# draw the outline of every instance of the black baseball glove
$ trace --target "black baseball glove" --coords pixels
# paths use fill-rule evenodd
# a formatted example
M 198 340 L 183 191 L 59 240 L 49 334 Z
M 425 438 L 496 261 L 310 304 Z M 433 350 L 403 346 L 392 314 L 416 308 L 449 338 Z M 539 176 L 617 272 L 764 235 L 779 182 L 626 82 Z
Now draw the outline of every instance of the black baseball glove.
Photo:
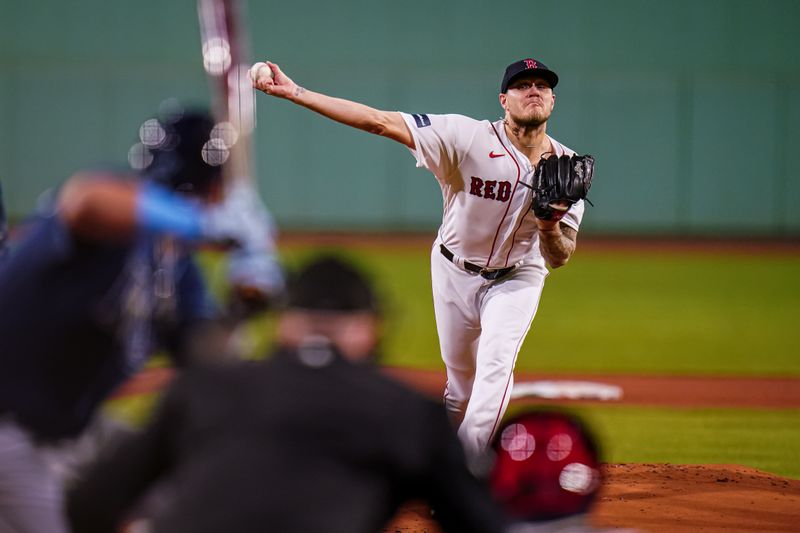
M 542 157 L 534 173 L 532 189 L 534 193 L 531 207 L 536 217 L 545 220 L 559 220 L 565 215 L 569 208 L 581 199 L 585 199 L 591 186 L 594 163 L 594 158 L 590 155 L 558 156 L 554 154 L 547 157 Z

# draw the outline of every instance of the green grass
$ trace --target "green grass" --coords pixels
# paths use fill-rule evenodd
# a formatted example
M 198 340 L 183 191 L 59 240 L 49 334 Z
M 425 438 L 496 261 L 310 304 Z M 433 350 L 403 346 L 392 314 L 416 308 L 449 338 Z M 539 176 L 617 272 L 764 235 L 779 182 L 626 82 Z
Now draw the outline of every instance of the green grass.
M 387 250 L 375 251 L 329 247 L 316 249 L 300 247 L 293 247 L 283 251 L 281 260 L 289 270 L 294 270 L 315 255 L 330 253 L 345 257 L 357 264 L 371 278 L 377 289 L 384 313 L 384 341 L 381 348 L 382 360 L 385 364 L 429 368 L 444 368 L 439 357 L 438 339 L 435 328 L 430 286 L 429 257 L 426 251 Z M 256 350 L 267 349 L 271 342 L 274 322 L 270 316 L 260 317 L 246 326 Z M 224 272 L 218 256 L 204 256 L 202 263 L 205 272 L 209 274 L 213 292 L 219 295 L 224 294 Z
M 117 398 L 113 398 L 105 402 L 103 408 L 106 414 L 111 417 L 125 422 L 134 426 L 140 427 L 147 422 L 152 412 L 154 407 L 160 398 L 160 392 L 155 392 Z
M 800 375 L 800 360 L 797 349 L 800 339 L 797 321 L 800 311 L 800 257 L 760 257 L 731 254 L 695 255 L 675 253 L 648 256 L 629 252 L 620 254 L 600 253 L 578 254 L 568 266 L 553 273 L 548 281 L 538 317 L 524 349 L 524 363 L 531 369 L 625 372 L 631 373 Z M 538 344 L 545 353 L 564 347 L 564 356 L 555 361 L 536 357 Z
M 580 250 L 567 266 L 550 273 L 537 316 L 519 357 L 518 370 L 552 372 L 765 375 L 800 375 L 800 328 L 796 325 L 800 312 L 800 256 L 750 256 L 732 253 L 707 254 L 668 252 L 650 255 L 631 251 L 610 253 Z M 441 369 L 430 293 L 429 250 L 352 248 L 345 253 L 372 273 L 387 303 L 387 327 L 383 361 L 388 364 Z M 306 248 L 292 248 L 283 253 L 288 265 L 296 265 L 314 252 Z
M 571 409 L 593 429 L 602 447 L 603 460 L 612 463 L 731 464 L 745 465 L 786 477 L 800 479 L 800 409 L 773 410 L 759 409 L 685 409 L 619 406 L 590 406 Z
M 800 376 L 800 326 L 800 255 L 749 256 L 739 253 L 704 253 L 671 251 L 657 253 L 580 251 L 567 266 L 550 274 L 539 310 L 516 367 L 525 371 L 606 373 L 763 375 Z M 640 462 L 687 464 L 741 464 L 800 480 L 800 409 L 687 409 L 610 405 L 580 407 L 574 410 L 594 428 L 604 448 L 604 459 L 611 463 Z M 384 364 L 441 369 L 431 299 L 428 249 L 384 249 L 355 247 L 340 251 L 371 273 L 385 302 L 387 327 L 383 349 Z M 254 353 L 263 352 L 270 344 L 273 321 L 268 315 L 246 325 Z M 114 401 L 110 409 L 129 420 L 141 420 L 153 399 L 151 395 L 134 401 Z M 283 251 L 283 260 L 293 268 L 320 251 L 292 246 Z M 222 292 L 224 275 L 218 259 L 212 257 L 204 264 L 217 291 Z

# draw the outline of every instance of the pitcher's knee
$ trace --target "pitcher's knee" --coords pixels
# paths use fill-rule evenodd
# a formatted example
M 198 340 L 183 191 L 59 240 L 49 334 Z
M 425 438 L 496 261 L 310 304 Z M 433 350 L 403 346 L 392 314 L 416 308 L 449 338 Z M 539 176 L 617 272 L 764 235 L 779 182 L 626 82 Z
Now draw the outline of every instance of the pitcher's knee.
M 467 400 L 459 400 L 451 397 L 445 396 L 444 402 L 446 410 L 450 419 L 456 427 L 461 424 L 466 410 Z

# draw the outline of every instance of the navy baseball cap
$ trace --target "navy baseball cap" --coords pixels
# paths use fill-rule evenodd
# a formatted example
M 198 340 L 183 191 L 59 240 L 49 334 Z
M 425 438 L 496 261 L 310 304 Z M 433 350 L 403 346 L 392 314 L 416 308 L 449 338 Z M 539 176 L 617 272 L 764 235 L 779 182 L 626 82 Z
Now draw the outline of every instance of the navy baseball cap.
M 551 88 L 555 88 L 559 80 L 557 74 L 551 70 L 543 63 L 535 59 L 527 58 L 513 63 L 506 68 L 501 85 L 501 93 L 506 93 L 510 84 L 517 78 L 522 75 L 533 74 L 540 76 L 548 82 Z

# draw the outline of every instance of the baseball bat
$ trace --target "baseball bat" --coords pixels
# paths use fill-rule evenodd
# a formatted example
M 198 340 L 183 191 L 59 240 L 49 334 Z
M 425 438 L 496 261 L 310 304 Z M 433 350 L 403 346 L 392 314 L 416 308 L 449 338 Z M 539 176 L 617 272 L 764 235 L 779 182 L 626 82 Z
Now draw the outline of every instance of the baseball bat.
M 259 194 L 253 157 L 252 134 L 256 124 L 256 97 L 249 75 L 250 65 L 248 38 L 242 16 L 244 0 L 198 0 L 198 12 L 204 67 L 208 75 L 215 119 L 227 129 L 228 139 L 223 138 L 229 149 L 228 159 L 222 170 L 225 183 L 225 205 L 237 220 L 245 238 L 243 253 L 234 255 L 229 264 L 231 280 L 235 295 L 231 302 L 245 302 L 245 310 L 258 307 L 272 299 L 276 299 L 283 287 L 283 276 L 275 257 L 275 241 L 277 233 L 274 223 Z
M 255 126 L 256 108 L 255 92 L 249 79 L 249 50 L 245 25 L 241 23 L 242 3 L 238 0 L 198 0 L 197 6 L 204 67 L 208 75 L 212 99 L 212 111 L 217 121 L 225 131 L 220 132 L 230 150 L 228 163 L 224 168 L 226 183 L 230 185 L 233 180 L 245 180 L 255 188 L 255 174 L 252 153 L 252 133 Z

